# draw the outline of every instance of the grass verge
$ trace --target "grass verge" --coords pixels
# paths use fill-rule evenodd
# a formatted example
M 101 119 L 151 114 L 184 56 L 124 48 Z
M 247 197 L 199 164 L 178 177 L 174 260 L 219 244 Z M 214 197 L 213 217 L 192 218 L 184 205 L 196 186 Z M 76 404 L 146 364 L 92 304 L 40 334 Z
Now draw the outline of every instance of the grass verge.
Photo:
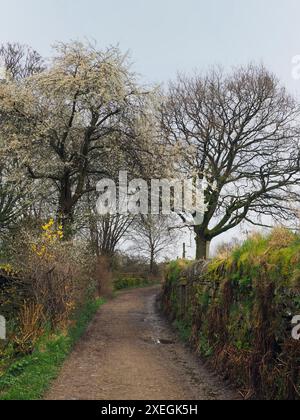
M 48 333 L 43 336 L 33 354 L 22 358 L 12 364 L 0 379 L 0 400 L 39 400 L 43 398 L 51 383 L 58 376 L 63 363 L 72 350 L 74 346 L 83 334 L 92 319 L 104 301 L 103 299 L 99 299 L 87 303 L 84 307 L 74 318 L 74 326 L 69 329 L 67 333 L 60 332 L 54 333 Z

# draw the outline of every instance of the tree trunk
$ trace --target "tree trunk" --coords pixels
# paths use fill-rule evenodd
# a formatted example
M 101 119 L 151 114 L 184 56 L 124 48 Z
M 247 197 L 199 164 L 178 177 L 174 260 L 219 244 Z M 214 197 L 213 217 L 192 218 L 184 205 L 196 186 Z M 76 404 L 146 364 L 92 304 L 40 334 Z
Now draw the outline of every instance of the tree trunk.
M 58 209 L 59 216 L 63 229 L 64 236 L 64 240 L 68 240 L 72 239 L 73 234 L 74 212 L 74 205 L 72 199 L 72 192 L 71 183 L 68 175 L 66 175 L 61 182 L 60 194 L 59 203 L 59 211 Z
M 65 200 L 64 201 L 61 197 L 58 215 L 58 217 L 63 228 L 64 240 L 68 240 L 72 239 L 73 235 L 73 228 L 74 218 L 73 209 L 69 201 Z
M 154 250 L 151 250 L 150 259 L 150 274 L 154 274 L 155 268 L 155 263 Z
M 61 212 L 60 216 L 61 220 L 61 223 L 63 228 L 64 240 L 67 241 L 72 239 L 74 235 L 73 226 L 74 222 L 74 218 L 73 213 L 72 211 L 68 212 Z
M 96 256 L 99 258 L 101 253 L 100 250 L 99 242 L 99 238 L 97 228 L 97 224 L 94 220 L 92 216 L 90 214 L 89 221 L 90 239 L 92 249 Z
M 205 260 L 209 259 L 210 255 L 210 241 L 208 240 L 202 235 L 198 233 L 196 235 L 196 259 L 198 260 L 205 259 Z

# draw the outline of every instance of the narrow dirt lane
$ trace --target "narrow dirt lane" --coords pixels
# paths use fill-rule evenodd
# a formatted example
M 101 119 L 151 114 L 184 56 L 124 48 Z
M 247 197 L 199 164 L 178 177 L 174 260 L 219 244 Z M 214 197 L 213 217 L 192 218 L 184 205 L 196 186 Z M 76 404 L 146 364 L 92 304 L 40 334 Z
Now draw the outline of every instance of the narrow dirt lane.
M 179 341 L 166 322 L 157 312 L 155 302 L 159 289 L 155 287 L 126 292 L 102 307 L 85 335 L 79 343 L 64 366 L 60 376 L 46 397 L 47 400 L 208 400 L 225 400 L 236 399 L 237 395 L 228 389 L 215 377 L 210 374 L 194 355 Z

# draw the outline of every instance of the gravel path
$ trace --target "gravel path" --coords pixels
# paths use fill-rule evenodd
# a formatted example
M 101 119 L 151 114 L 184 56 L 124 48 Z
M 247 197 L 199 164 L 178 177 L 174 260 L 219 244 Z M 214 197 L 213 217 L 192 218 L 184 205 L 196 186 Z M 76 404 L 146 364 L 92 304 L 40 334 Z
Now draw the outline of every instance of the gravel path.
M 156 287 L 125 292 L 101 308 L 88 330 L 64 365 L 59 378 L 55 381 L 45 400 L 227 400 L 238 399 L 237 395 L 208 371 L 199 361 L 178 339 L 167 323 L 157 312 L 155 302 L 160 289 Z

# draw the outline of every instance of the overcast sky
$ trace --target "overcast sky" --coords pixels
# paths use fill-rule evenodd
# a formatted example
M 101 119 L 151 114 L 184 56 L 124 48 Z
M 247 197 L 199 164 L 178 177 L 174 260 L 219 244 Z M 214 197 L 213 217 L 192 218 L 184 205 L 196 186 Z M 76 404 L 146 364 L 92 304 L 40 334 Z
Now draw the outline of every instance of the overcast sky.
M 157 82 L 169 80 L 180 70 L 189 72 L 197 68 L 202 69 L 216 63 L 229 66 L 250 61 L 264 62 L 277 73 L 290 89 L 300 91 L 300 82 L 293 82 L 291 75 L 291 61 L 293 56 L 300 54 L 300 0 L 133 0 L 8 0 L 0 0 L 0 41 L 19 41 L 30 44 L 45 55 L 50 55 L 50 46 L 57 41 L 75 39 L 95 39 L 100 46 L 119 44 L 122 50 L 130 52 L 136 71 L 142 75 L 146 81 Z
M 289 90 L 300 97 L 300 80 L 296 81 L 292 79 L 292 58 L 300 53 L 300 0 L 294 0 L 113 0 L 0 0 L 0 41 L 18 41 L 29 44 L 47 57 L 51 54 L 51 45 L 58 41 L 79 40 L 87 39 L 96 41 L 99 47 L 118 44 L 124 52 L 130 51 L 135 71 L 141 75 L 143 81 L 149 83 L 165 82 L 174 77 L 178 71 L 191 72 L 198 68 L 202 70 L 214 64 L 220 64 L 226 67 L 246 63 L 250 61 L 263 62 L 278 75 Z

